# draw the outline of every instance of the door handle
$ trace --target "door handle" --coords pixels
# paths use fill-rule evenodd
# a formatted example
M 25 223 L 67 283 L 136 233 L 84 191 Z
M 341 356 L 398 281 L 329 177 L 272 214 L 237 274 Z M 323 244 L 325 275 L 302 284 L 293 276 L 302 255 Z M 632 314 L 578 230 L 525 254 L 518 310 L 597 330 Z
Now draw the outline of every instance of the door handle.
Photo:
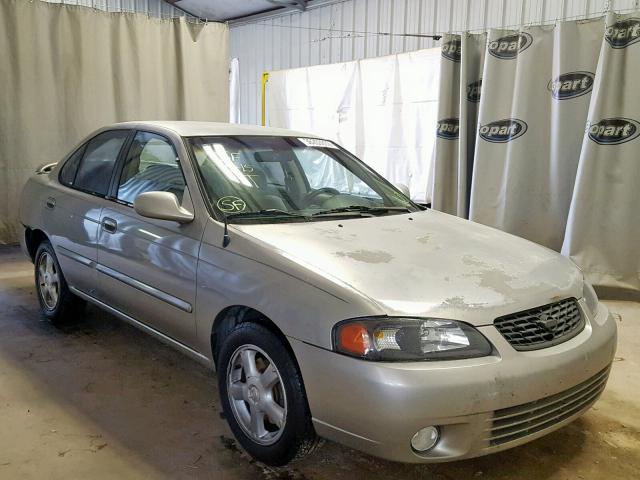
M 109 233 L 115 233 L 117 230 L 117 222 L 113 219 L 106 217 L 102 220 L 102 229 Z
M 48 197 L 46 200 L 46 207 L 49 209 L 51 209 L 55 208 L 56 203 L 55 198 L 51 197 Z

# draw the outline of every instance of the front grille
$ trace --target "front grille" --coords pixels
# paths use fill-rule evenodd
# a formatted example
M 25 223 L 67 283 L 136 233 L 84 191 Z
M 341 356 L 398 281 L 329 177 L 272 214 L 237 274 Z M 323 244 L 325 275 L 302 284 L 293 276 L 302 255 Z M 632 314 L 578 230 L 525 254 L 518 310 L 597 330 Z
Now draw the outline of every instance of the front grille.
M 491 423 L 491 427 L 487 429 L 489 446 L 492 447 L 516 440 L 538 432 L 559 423 L 593 404 L 604 389 L 608 378 L 609 367 L 582 383 L 560 393 L 528 403 L 495 411 Z
M 568 340 L 582 331 L 585 325 L 585 321 L 577 301 L 573 297 L 555 303 L 500 317 L 494 320 L 494 325 L 508 342 L 517 350 L 521 351 L 528 350 L 534 350 L 549 347 Z

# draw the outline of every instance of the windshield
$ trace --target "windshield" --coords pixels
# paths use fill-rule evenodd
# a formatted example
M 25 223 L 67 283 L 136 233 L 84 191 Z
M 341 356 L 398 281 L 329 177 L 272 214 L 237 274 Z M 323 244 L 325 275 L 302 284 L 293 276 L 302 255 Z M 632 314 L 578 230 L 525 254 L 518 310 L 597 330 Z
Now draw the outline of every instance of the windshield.
M 420 210 L 417 206 L 364 164 L 330 141 L 310 138 L 255 136 L 244 136 L 216 137 L 192 137 L 188 139 L 208 198 L 214 208 L 221 212 L 231 221 L 261 218 L 270 221 L 286 221 L 318 219 L 334 216 L 354 217 L 404 213 Z

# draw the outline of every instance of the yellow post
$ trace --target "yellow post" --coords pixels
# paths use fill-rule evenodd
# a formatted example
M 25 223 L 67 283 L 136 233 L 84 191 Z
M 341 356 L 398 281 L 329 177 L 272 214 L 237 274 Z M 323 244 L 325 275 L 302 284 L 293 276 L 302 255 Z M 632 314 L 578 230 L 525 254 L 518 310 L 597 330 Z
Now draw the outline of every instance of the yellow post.
M 266 127 L 266 85 L 268 81 L 269 76 L 269 72 L 263 72 L 262 76 L 261 89 L 261 95 L 262 93 L 261 102 L 261 125 Z

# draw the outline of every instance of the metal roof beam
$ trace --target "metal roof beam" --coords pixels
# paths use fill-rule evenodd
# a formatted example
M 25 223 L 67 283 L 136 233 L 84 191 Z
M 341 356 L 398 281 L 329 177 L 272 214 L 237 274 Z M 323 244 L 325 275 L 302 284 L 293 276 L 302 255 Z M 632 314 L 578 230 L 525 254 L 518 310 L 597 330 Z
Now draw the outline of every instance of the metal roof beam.
M 296 9 L 301 11 L 305 11 L 307 7 L 307 0 L 266 0 L 271 3 L 278 6 L 291 8 Z
M 299 13 L 289 8 L 281 8 L 272 11 L 255 14 L 230 20 L 228 22 L 230 26 L 238 26 L 250 23 L 254 23 L 281 16 L 295 14 Z M 309 11 L 314 9 L 333 4 L 343 3 L 350 0 L 305 0 L 306 6 L 305 11 Z M 279 5 L 283 6 L 285 5 L 281 4 Z

